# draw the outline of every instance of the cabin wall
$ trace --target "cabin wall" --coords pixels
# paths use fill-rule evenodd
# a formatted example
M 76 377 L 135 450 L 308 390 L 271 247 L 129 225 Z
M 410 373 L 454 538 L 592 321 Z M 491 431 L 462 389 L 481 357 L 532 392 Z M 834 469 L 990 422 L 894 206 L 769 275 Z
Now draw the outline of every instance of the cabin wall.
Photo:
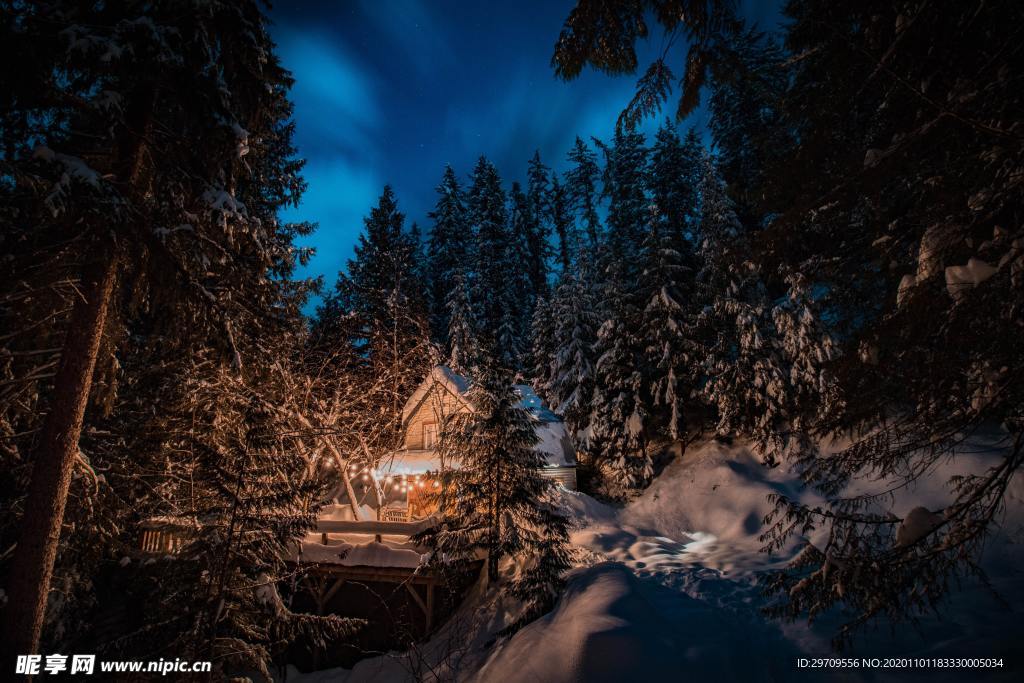
M 421 450 L 425 448 L 424 439 L 424 427 L 431 422 L 436 425 L 437 433 L 440 434 L 441 426 L 448 417 L 467 409 L 460 399 L 441 386 L 435 385 L 425 399 L 411 416 L 406 428 L 404 448 L 408 450 Z
M 540 470 L 543 477 L 554 480 L 568 490 L 577 490 L 576 467 L 554 467 L 552 468 L 544 468 Z

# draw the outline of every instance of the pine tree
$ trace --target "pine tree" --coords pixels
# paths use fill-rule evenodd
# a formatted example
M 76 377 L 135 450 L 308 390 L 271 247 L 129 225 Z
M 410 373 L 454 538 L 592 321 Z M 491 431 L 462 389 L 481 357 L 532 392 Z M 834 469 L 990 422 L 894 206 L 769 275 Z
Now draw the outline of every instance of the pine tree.
M 582 257 L 576 269 L 564 275 L 551 304 L 553 323 L 551 348 L 547 357 L 550 377 L 545 383 L 544 396 L 552 407 L 562 415 L 579 445 L 589 448 L 589 421 L 596 377 L 594 348 L 601 319 L 600 307 L 596 295 L 593 270 L 589 257 Z
M 609 199 L 607 226 L 607 243 L 610 257 L 620 262 L 625 269 L 623 274 L 627 277 L 639 275 L 639 253 L 647 230 L 649 215 L 645 173 L 647 152 L 642 133 L 617 132 L 612 147 L 607 149 L 607 164 L 605 175 L 604 193 Z
M 448 317 L 449 325 L 446 336 L 448 341 L 447 352 L 447 365 L 459 374 L 473 376 L 480 361 L 481 350 L 477 334 L 477 328 L 468 284 L 464 273 L 458 273 L 448 296 Z
M 550 204 L 550 169 L 542 163 L 537 150 L 528 165 L 527 184 L 527 250 L 528 260 L 527 267 L 532 288 L 535 297 L 547 297 L 549 292 L 548 280 L 552 208 Z M 532 318 L 532 301 L 529 312 Z
M 641 312 L 635 303 L 636 291 L 627 283 L 623 268 L 611 263 L 607 268 L 603 295 L 606 307 L 605 319 L 598 330 L 595 345 L 595 396 L 590 420 L 600 463 L 610 471 L 618 482 L 634 487 L 646 485 L 654 471 L 647 449 L 647 402 L 644 395 L 644 379 L 641 369 L 643 340 L 638 337 Z
M 703 168 L 699 189 L 700 199 L 700 217 L 697 233 L 699 243 L 698 252 L 702 268 L 701 279 L 707 288 L 714 291 L 724 290 L 728 282 L 727 271 L 745 253 L 744 229 L 714 158 L 705 152 L 702 164 Z
M 647 388 L 645 393 L 650 396 L 652 419 L 659 423 L 672 440 L 680 439 L 687 426 L 684 420 L 685 405 L 696 384 L 695 367 L 699 356 L 697 338 L 694 328 L 692 270 L 686 263 L 692 259 L 685 258 L 678 249 L 687 247 L 688 242 L 673 233 L 652 230 L 645 243 L 644 256 L 646 267 L 641 284 L 642 321 L 639 335 L 644 344 L 644 364 Z
M 607 159 L 604 193 L 609 199 L 606 246 L 602 252 L 604 320 L 598 330 L 595 346 L 596 374 L 594 407 L 590 420 L 599 454 L 599 461 L 615 475 L 616 480 L 630 486 L 645 486 L 653 472 L 651 460 L 647 451 L 649 417 L 642 370 L 643 340 L 638 336 L 642 311 L 638 288 L 642 273 L 641 249 L 647 229 L 649 215 L 644 183 L 646 156 L 642 135 L 619 130 L 616 134 L 613 146 L 605 150 Z
M 772 322 L 771 309 L 765 288 L 755 265 L 745 261 L 729 272 L 727 289 L 713 299 L 713 303 L 703 309 L 698 324 L 705 331 L 701 367 L 706 379 L 702 387 L 703 400 L 713 408 L 717 416 L 716 432 L 724 437 L 739 434 L 748 436 L 766 463 L 775 464 L 785 447 L 784 430 L 787 419 L 786 394 L 788 390 L 786 369 Z
M 340 325 L 329 320 L 322 321 L 322 325 L 334 325 L 354 336 L 350 339 L 327 340 L 328 344 L 349 345 L 362 351 L 365 371 L 369 376 L 387 384 L 387 390 L 378 396 L 380 414 L 379 429 L 392 437 L 381 439 L 381 447 L 388 450 L 400 433 L 401 407 L 431 365 L 431 352 L 422 284 L 417 275 L 416 243 L 410 233 L 404 230 L 404 215 L 400 212 L 392 189 L 386 186 L 377 204 L 364 220 L 365 232 L 360 235 L 346 273 L 340 273 L 331 301 L 344 323 Z
M 452 166 L 446 166 L 441 182 L 436 188 L 438 199 L 434 209 L 430 214 L 433 224 L 428 244 L 427 269 L 431 315 L 431 325 L 434 339 L 444 342 L 450 342 L 446 336 L 450 327 L 449 318 L 449 303 L 455 283 L 460 276 L 467 282 L 472 268 L 473 233 L 468 219 L 464 195 Z
M 675 248 L 682 249 L 687 233 L 694 227 L 693 222 L 697 214 L 698 198 L 698 187 L 702 169 L 696 134 L 691 128 L 684 143 L 679 137 L 673 124 L 667 119 L 659 129 L 650 156 L 647 182 L 656 211 L 655 226 L 659 233 L 672 236 Z
M 592 252 L 596 252 L 600 241 L 601 229 L 597 208 L 599 199 L 597 185 L 601 176 L 601 170 L 597 162 L 596 153 L 589 149 L 584 141 L 577 136 L 573 148 L 568 155 L 568 160 L 574 165 L 567 171 L 565 189 L 576 216 L 586 234 L 589 248 Z
M 468 396 L 474 411 L 455 415 L 442 432 L 440 449 L 463 465 L 450 474 L 447 485 L 453 490 L 451 509 L 443 516 L 439 525 L 420 534 L 419 539 L 432 545 L 434 562 L 458 566 L 474 559 L 478 550 L 486 553 L 487 575 L 490 584 L 499 582 L 502 558 L 528 558 L 528 564 L 518 576 L 512 577 L 511 592 L 526 603 L 525 614 L 514 627 L 538 616 L 549 608 L 557 597 L 564 572 L 569 568 L 568 545 L 568 521 L 558 510 L 554 499 L 555 485 L 539 473 L 544 461 L 534 448 L 538 440 L 531 414 L 520 406 L 521 397 L 507 371 L 482 368 Z
M 25 363 L 17 364 L 18 382 L 39 398 L 8 410 L 33 422 L 31 455 L 17 464 L 32 463 L 30 484 L 16 493 L 24 513 L 5 533 L 5 547 L 16 547 L 5 587 L 8 596 L 3 637 L 4 649 L 18 654 L 37 652 L 67 498 L 94 379 L 113 363 L 122 325 L 145 311 L 158 315 L 181 311 L 193 329 L 205 331 L 237 365 L 244 365 L 244 336 L 261 334 L 261 324 L 278 316 L 282 286 L 278 275 L 309 254 L 292 246 L 292 239 L 310 228 L 278 222 L 276 210 L 298 198 L 304 186 L 291 141 L 290 77 L 277 61 L 260 4 L 215 2 L 197 14 L 164 4 L 129 2 L 112 6 L 21 3 L 6 10 L 3 111 L 4 177 L 23 179 L 2 184 L 4 252 L 3 295 L 39 290 L 33 310 L 12 309 L 4 314 L 3 329 L 32 332 L 4 342 L 5 346 L 34 345 L 42 330 L 32 323 L 36 315 L 61 350 L 58 374 L 41 385 Z
M 510 252 L 507 261 L 511 268 L 505 278 L 515 301 L 518 339 L 516 346 L 525 350 L 529 348 L 528 344 L 531 334 L 531 328 L 539 294 L 536 290 L 527 264 L 531 261 L 530 246 L 534 229 L 531 209 L 528 196 L 523 192 L 520 184 L 514 180 L 509 193 L 509 212 Z
M 485 158 L 481 156 L 475 168 L 468 201 L 469 213 L 476 237 L 476 276 L 473 284 L 472 299 L 476 308 L 480 343 L 484 354 L 494 358 L 502 358 L 510 369 L 518 369 L 522 356 L 521 320 L 522 316 L 520 292 L 515 290 L 516 274 L 523 272 L 521 264 L 514 262 L 515 244 L 512 237 L 505 204 L 506 200 L 496 168 Z
M 551 210 L 552 223 L 558 238 L 558 258 L 562 273 L 568 272 L 572 266 L 574 257 L 579 252 L 579 239 L 575 223 L 571 214 L 566 190 L 555 175 L 552 179 L 551 190 L 548 202 Z

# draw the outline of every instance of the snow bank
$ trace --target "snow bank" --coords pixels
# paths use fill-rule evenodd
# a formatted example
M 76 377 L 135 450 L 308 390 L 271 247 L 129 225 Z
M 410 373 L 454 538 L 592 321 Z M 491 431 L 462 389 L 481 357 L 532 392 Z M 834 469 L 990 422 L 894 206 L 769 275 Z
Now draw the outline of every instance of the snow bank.
M 485 681 L 562 683 L 643 680 L 769 680 L 764 670 L 759 671 L 755 658 L 735 656 L 735 628 L 708 606 L 681 594 L 643 583 L 636 575 L 618 563 L 606 562 L 582 570 L 573 577 L 554 611 L 523 629 L 505 644 L 498 647 L 470 681 Z

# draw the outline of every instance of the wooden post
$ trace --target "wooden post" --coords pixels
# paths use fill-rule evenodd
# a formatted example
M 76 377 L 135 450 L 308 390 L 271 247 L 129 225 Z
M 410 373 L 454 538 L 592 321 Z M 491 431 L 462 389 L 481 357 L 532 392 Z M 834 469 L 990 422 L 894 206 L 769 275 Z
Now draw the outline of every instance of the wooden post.
M 426 631 L 429 633 L 432 627 L 433 614 L 434 610 L 434 581 L 430 580 L 426 585 Z

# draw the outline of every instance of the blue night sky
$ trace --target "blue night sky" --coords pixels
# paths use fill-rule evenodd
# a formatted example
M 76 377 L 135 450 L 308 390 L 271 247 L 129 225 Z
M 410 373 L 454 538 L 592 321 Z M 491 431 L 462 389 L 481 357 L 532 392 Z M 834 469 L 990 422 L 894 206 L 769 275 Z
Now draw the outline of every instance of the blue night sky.
M 635 76 L 614 78 L 589 70 L 570 83 L 555 79 L 550 64 L 554 43 L 574 0 L 498 3 L 451 0 L 313 0 L 278 4 L 272 12 L 272 30 L 282 61 L 296 79 L 292 94 L 297 125 L 296 143 L 307 164 L 304 175 L 310 186 L 300 206 L 285 213 L 284 219 L 319 222 L 319 230 L 301 243 L 316 248 L 316 256 L 300 276 L 323 275 L 328 288 L 351 255 L 365 217 L 386 183 L 392 185 L 409 223 L 415 220 L 426 234 L 437 185 L 446 162 L 465 180 L 481 153 L 494 161 L 507 186 L 514 180 L 525 180 L 526 164 L 536 148 L 546 164 L 560 171 L 566 168 L 565 156 L 576 136 L 610 138 L 618 113 L 632 96 Z M 744 16 L 770 31 L 778 24 L 777 1 L 748 0 L 740 5 Z M 641 71 L 661 47 L 661 36 L 657 34 L 639 47 Z M 707 116 L 702 108 L 681 125 L 705 128 Z M 652 119 L 643 128 L 652 133 L 658 123 Z

